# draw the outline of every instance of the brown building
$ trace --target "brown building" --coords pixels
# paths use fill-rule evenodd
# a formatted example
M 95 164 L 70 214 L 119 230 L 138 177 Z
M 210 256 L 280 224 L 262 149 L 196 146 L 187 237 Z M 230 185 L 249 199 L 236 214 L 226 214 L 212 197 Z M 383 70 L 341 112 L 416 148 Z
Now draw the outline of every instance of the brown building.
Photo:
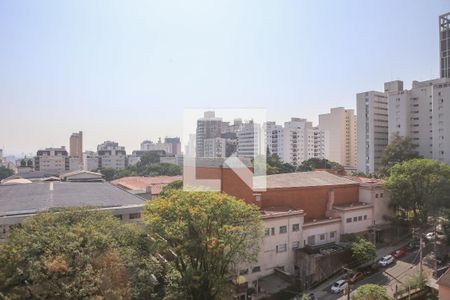
M 333 206 L 356 204 L 359 202 L 359 183 L 344 177 L 334 175 L 326 171 L 319 171 L 271 175 L 265 176 L 267 189 L 264 191 L 257 191 L 247 185 L 246 182 L 252 182 L 251 176 L 253 175 L 251 171 L 247 172 L 243 171 L 244 178 L 239 177 L 233 169 L 222 165 L 208 165 L 200 163 L 195 168 L 196 179 L 216 179 L 220 180 L 220 191 L 244 200 L 248 203 L 252 203 L 263 209 L 269 207 L 279 206 L 288 207 L 294 210 L 303 210 L 305 213 L 305 221 L 328 218 Z M 185 166 L 184 173 L 193 171 L 189 166 Z
M 80 159 L 80 161 L 82 161 L 83 155 L 82 156 L 83 150 L 83 132 L 81 131 L 77 133 L 72 133 L 72 135 L 70 137 L 70 156 L 73 157 L 79 157 Z

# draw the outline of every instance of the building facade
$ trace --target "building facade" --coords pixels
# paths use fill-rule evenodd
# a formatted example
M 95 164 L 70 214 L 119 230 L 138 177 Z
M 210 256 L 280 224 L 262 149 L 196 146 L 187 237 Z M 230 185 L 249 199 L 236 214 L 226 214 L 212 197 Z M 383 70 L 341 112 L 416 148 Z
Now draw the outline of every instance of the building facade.
M 439 19 L 439 30 L 440 38 L 439 36 L 440 44 L 440 74 L 441 78 L 450 78 L 450 12 L 440 16 Z
M 44 171 L 59 174 L 70 170 L 70 164 L 69 155 L 65 147 L 61 146 L 60 148 L 47 148 L 40 150 L 38 150 L 36 155 L 34 159 L 34 171 Z
M 346 109 L 342 107 L 338 107 L 336 108 L 331 108 L 330 113 L 319 115 L 319 124 L 318 126 L 320 130 L 328 132 L 329 152 L 327 159 L 338 163 L 346 167 L 356 168 L 357 162 L 357 145 L 356 116 L 353 109 Z
M 71 157 L 77 157 L 82 163 L 83 155 L 83 133 L 84 132 L 80 131 L 78 133 L 74 133 L 70 136 L 69 147 L 69 153 Z
M 105 141 L 105 142 L 97 146 L 98 168 L 101 169 L 109 168 L 116 169 L 124 169 L 128 166 L 128 162 L 125 147 L 121 146 L 116 142 L 109 141 Z
M 387 94 L 383 92 L 370 91 L 368 92 L 359 93 L 356 95 L 357 103 L 357 170 L 367 174 L 375 172 L 380 167 L 380 163 L 383 152 L 388 143 L 388 107 Z M 389 83 L 388 86 L 384 85 L 388 89 Z

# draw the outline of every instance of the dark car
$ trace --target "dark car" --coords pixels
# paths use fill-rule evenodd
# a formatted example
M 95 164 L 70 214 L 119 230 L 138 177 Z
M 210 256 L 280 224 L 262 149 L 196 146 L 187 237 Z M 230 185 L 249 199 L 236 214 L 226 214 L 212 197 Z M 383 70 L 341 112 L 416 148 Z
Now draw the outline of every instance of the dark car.
M 356 272 L 352 274 L 348 277 L 348 283 L 353 284 L 360 280 L 364 278 L 364 273 L 362 272 Z

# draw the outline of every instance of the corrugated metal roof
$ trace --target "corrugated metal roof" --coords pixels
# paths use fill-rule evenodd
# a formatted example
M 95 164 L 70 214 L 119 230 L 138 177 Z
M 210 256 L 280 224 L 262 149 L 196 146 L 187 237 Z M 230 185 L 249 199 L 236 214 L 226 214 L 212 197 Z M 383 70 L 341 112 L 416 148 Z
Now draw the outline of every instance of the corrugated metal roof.
M 358 183 L 354 181 L 341 176 L 334 175 L 326 171 L 313 171 L 309 172 L 304 172 L 290 173 L 270 175 L 266 176 L 268 189 L 281 188 L 308 187 L 320 186 L 335 185 L 357 185 Z M 259 180 L 263 179 L 263 177 L 255 177 L 255 180 Z
M 114 186 L 106 182 L 36 182 L 30 184 L 8 185 L 0 185 L 0 215 L 7 215 L 11 212 L 32 211 L 39 211 L 53 208 L 86 206 L 103 207 L 118 207 L 128 205 L 144 204 L 143 199 Z

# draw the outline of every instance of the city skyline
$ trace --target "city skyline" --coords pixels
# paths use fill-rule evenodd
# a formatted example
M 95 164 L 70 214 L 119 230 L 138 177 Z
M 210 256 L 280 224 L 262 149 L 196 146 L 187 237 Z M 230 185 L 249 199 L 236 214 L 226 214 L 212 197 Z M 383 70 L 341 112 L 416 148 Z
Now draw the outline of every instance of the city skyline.
M 6 154 L 31 153 L 43 147 L 68 145 L 68 134 L 82 130 L 85 134 L 85 149 L 93 150 L 98 143 L 112 139 L 129 149 L 136 149 L 142 140 L 168 136 L 181 136 L 183 109 L 195 107 L 262 107 L 268 110 L 268 120 L 282 122 L 292 117 L 306 118 L 317 125 L 318 115 L 328 112 L 331 107 L 356 108 L 356 93 L 368 90 L 382 90 L 382 82 L 401 78 L 408 89 L 412 81 L 439 78 L 438 16 L 450 11 L 450 5 L 444 1 L 435 1 L 433 7 L 424 2 L 411 5 L 410 1 L 381 1 L 365 3 L 354 1 L 336 3 L 324 1 L 318 4 L 285 2 L 273 6 L 266 2 L 203 3 L 201 7 L 184 3 L 136 3 L 124 11 L 117 2 L 102 6 L 82 1 L 73 6 L 66 3 L 52 3 L 53 12 L 49 3 L 0 3 L 0 43 L 7 46 L 0 48 L 0 96 L 3 114 L 0 120 L 0 145 Z M 328 21 L 334 30 L 322 25 Z M 21 121 L 33 125 L 20 126 Z

